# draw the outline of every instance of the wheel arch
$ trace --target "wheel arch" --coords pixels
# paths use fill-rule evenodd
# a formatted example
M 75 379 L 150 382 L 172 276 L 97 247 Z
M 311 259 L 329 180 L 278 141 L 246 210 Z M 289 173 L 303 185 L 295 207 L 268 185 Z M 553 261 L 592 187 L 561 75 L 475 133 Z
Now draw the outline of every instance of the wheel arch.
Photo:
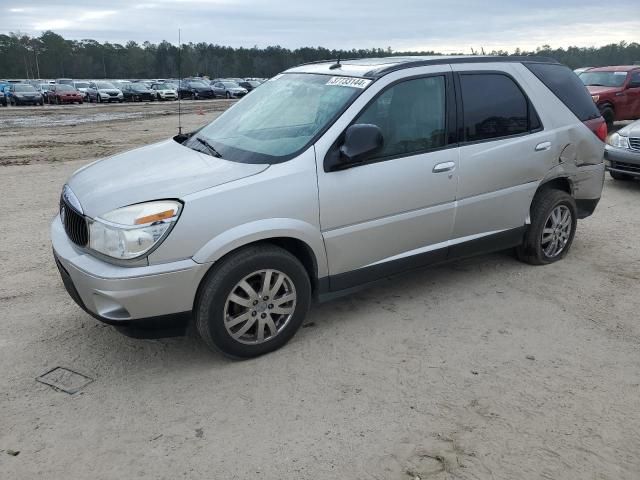
M 300 260 L 307 271 L 314 289 L 317 285 L 319 279 L 328 276 L 327 260 L 322 235 L 318 229 L 303 221 L 292 219 L 271 219 L 253 222 L 230 229 L 215 237 L 204 245 L 193 257 L 194 261 L 201 263 L 210 263 L 214 265 L 227 256 L 243 248 L 262 243 L 270 243 L 284 249 Z
M 263 245 L 274 245 L 279 247 L 288 252 L 300 261 L 307 272 L 309 277 L 312 289 L 312 294 L 315 294 L 320 286 L 320 281 L 318 277 L 318 260 L 311 247 L 306 243 L 298 238 L 277 236 L 279 237 L 273 237 L 265 238 L 246 243 L 231 249 L 215 261 L 211 263 L 207 271 L 200 280 L 194 298 L 194 309 L 198 301 L 203 284 L 204 285 L 214 268 L 227 258 L 240 250 L 254 246 Z
M 573 196 L 573 184 L 570 178 L 561 176 L 546 180 L 541 183 L 535 193 L 536 195 L 540 192 L 547 189 L 555 189 L 563 191 Z

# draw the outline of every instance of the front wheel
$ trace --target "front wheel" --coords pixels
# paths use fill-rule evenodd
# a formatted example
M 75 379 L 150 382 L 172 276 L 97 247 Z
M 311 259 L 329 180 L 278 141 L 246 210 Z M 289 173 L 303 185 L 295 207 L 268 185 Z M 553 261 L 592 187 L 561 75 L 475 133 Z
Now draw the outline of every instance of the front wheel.
M 531 209 L 531 224 L 526 232 L 523 244 L 517 249 L 518 257 L 523 261 L 535 265 L 541 265 L 553 263 L 561 259 L 568 253 L 574 237 L 577 225 L 577 211 L 575 200 L 566 192 L 553 189 L 545 189 L 535 195 Z
M 310 304 L 311 286 L 309 277 L 302 263 L 287 251 L 276 246 L 266 244 L 247 247 L 231 254 L 210 271 L 200 288 L 195 307 L 195 324 L 200 335 L 208 346 L 234 358 L 246 358 L 255 357 L 278 349 L 290 340 L 303 322 Z
M 630 175 L 614 171 L 609 171 L 611 177 L 616 180 L 625 181 L 631 180 L 633 177 Z

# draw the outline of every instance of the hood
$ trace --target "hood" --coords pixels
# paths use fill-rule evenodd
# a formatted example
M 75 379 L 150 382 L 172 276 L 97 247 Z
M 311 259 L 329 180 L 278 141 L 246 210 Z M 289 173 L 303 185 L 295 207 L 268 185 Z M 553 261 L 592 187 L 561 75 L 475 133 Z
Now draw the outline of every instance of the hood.
M 619 130 L 618 133 L 624 136 L 633 137 L 640 137 L 640 120 L 637 120 Z
M 95 162 L 76 171 L 67 183 L 78 199 L 86 216 L 95 217 L 117 208 L 137 203 L 161 199 L 180 198 L 192 193 L 260 173 L 269 167 L 265 164 L 246 164 L 228 161 L 197 152 L 170 139 L 165 141 L 140 148 Z
M 621 91 L 622 89 L 621 87 L 617 87 L 595 86 L 587 86 L 587 90 L 588 90 L 590 94 L 595 95 L 606 93 L 615 93 Z

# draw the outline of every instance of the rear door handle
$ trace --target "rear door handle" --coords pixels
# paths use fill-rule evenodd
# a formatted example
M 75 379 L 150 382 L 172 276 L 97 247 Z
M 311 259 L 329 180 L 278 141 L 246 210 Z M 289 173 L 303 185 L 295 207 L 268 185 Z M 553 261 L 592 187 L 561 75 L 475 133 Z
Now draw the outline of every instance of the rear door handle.
M 433 167 L 433 173 L 438 173 L 447 172 L 453 170 L 455 167 L 455 162 L 451 161 L 447 162 L 445 162 L 437 164 Z
M 544 143 L 540 143 L 535 147 L 535 151 L 546 151 L 550 150 L 551 146 L 551 142 L 542 142 Z

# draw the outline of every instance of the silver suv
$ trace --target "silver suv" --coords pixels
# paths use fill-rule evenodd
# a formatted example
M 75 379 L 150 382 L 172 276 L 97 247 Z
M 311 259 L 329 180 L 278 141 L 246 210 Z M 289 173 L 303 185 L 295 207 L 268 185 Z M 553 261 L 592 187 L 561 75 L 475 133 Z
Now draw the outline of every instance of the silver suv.
M 301 65 L 276 76 L 200 130 L 99 161 L 78 170 L 63 188 L 59 213 L 51 226 L 54 254 L 66 288 L 77 303 L 96 318 L 117 325 L 152 324 L 155 319 L 188 314 L 207 345 L 234 357 L 253 357 L 285 345 L 301 325 L 312 300 L 325 300 L 354 287 L 407 270 L 484 252 L 516 247 L 520 259 L 535 265 L 552 263 L 566 256 L 575 234 L 577 220 L 592 214 L 601 196 L 604 174 L 603 154 L 606 126 L 584 86 L 571 70 L 549 59 L 533 57 L 396 57 Z

